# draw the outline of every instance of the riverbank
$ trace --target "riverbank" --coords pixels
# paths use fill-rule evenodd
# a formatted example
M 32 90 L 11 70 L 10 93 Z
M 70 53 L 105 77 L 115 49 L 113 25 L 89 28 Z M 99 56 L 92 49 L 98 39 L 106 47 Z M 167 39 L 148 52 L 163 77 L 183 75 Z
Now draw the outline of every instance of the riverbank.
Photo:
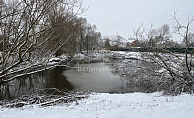
M 152 93 L 148 94 L 144 93 L 139 93 L 117 94 L 99 93 L 97 94 L 92 94 L 89 98 L 80 100 L 79 101 L 63 105 L 54 106 L 48 107 L 30 106 L 26 106 L 19 109 L 13 108 L 12 109 L 6 108 L 1 108 L 0 113 L 0 118 L 16 118 L 18 117 L 23 118 L 27 118 L 31 117 L 36 118 L 93 118 L 131 118 L 175 118 L 173 117 L 180 118 L 193 118 L 194 114 L 194 95 L 187 94 L 183 94 L 176 96 L 163 96 L 162 93 Z

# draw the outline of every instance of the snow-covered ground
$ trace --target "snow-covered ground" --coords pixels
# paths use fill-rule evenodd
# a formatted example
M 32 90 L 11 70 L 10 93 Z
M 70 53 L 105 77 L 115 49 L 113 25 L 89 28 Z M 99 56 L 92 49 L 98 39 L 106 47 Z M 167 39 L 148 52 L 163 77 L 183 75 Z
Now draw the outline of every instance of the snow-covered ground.
M 76 102 L 70 103 L 66 105 L 62 105 L 47 107 L 41 107 L 35 106 L 31 107 L 29 106 L 22 108 L 18 109 L 14 108 L 10 109 L 6 108 L 0 108 L 0 118 L 194 118 L 194 95 L 184 94 L 177 96 L 162 96 L 161 93 L 153 93 L 149 94 L 141 93 L 116 94 L 99 93 L 97 94 L 93 94 L 87 99 L 83 99 L 78 101 L 78 105 Z

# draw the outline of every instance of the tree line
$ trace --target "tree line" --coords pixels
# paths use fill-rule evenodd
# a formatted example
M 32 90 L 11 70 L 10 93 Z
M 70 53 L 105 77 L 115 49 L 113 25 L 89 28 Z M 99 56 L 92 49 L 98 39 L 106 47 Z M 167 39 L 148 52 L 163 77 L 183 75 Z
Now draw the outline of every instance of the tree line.
M 83 52 L 83 50 L 91 50 L 99 45 L 98 41 L 102 35 L 96 31 L 96 26 L 89 24 L 85 18 L 79 17 L 79 15 L 85 12 L 87 8 L 83 6 L 83 0 L 19 0 L 0 0 L 0 83 L 6 82 L 15 78 L 15 74 L 19 73 L 23 73 L 25 74 L 29 72 L 31 68 L 38 67 L 42 65 L 43 63 L 47 63 L 52 56 L 59 56 L 64 53 L 71 56 L 76 53 Z

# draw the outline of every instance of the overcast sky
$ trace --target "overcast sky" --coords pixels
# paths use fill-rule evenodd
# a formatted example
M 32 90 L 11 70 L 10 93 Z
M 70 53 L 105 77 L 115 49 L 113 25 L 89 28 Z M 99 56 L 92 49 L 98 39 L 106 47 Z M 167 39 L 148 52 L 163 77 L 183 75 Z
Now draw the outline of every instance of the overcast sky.
M 170 14 L 172 15 L 176 9 L 177 11 L 177 16 L 179 17 L 182 24 L 185 24 L 188 18 L 188 16 L 194 16 L 194 0 L 84 0 L 84 5 L 89 7 L 88 11 L 84 13 L 84 18 L 85 16 L 90 24 L 95 24 L 97 27 L 98 31 L 102 33 L 103 36 L 110 36 L 118 34 L 123 37 L 127 39 L 131 36 L 133 36 L 133 29 L 143 23 L 145 27 L 149 27 L 153 22 L 155 24 L 154 27 L 155 28 L 161 27 L 164 24 L 168 24 L 170 25 L 172 23 Z

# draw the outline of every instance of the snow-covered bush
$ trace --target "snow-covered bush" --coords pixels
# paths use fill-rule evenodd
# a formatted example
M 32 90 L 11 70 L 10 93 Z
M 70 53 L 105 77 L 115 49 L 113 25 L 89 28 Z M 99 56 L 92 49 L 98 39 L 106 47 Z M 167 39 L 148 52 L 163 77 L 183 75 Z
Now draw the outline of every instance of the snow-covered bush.
M 193 93 L 194 89 L 194 71 L 192 66 L 191 63 L 187 66 L 186 63 L 185 54 L 177 54 L 169 52 L 163 53 L 154 52 L 152 53 L 145 53 L 143 57 L 150 58 L 148 59 L 158 65 L 161 68 L 158 70 L 154 70 L 154 72 L 160 76 L 160 78 L 156 84 L 156 87 L 160 90 L 164 90 L 166 94 L 179 94 L 182 92 L 186 92 Z M 187 54 L 188 57 L 189 55 L 192 59 L 192 55 L 191 54 Z

